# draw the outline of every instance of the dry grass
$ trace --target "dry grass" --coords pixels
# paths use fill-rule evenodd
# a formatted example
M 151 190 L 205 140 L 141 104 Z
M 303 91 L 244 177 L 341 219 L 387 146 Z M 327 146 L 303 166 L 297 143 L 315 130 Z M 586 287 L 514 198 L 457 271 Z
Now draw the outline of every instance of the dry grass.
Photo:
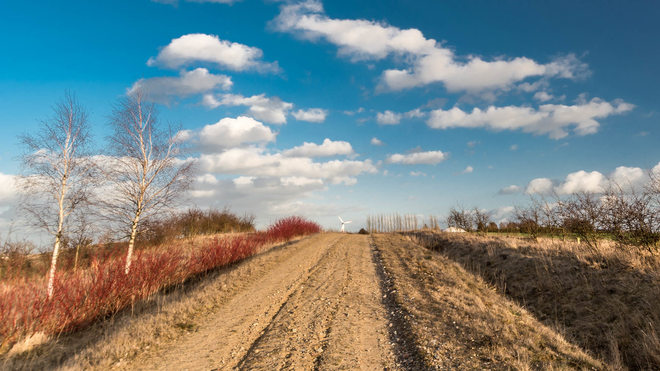
M 471 234 L 461 235 L 425 232 L 409 234 L 415 241 L 443 254 L 497 287 L 499 291 L 523 306 L 545 324 L 564 334 L 568 340 L 573 341 L 607 362 L 613 369 L 660 369 L 660 257 L 645 250 L 631 248 L 623 249 L 604 240 L 597 249 L 571 242 L 549 239 L 541 239 L 537 242 L 521 238 L 507 237 L 488 237 Z
M 427 250 L 399 235 L 375 235 L 374 240 L 382 254 L 384 265 L 393 279 L 397 300 L 406 312 L 418 347 L 425 356 L 427 366 L 432 369 L 515 369 L 519 370 L 538 369 L 602 369 L 602 364 L 588 355 L 578 347 L 566 341 L 554 331 L 540 323 L 529 312 L 499 294 L 479 277 L 472 274 L 456 263 L 438 253 Z

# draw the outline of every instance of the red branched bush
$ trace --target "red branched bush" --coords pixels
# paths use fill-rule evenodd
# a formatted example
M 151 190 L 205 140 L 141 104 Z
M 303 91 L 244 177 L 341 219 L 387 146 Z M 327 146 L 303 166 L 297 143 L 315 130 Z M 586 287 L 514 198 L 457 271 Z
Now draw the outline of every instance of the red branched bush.
M 216 239 L 204 247 L 191 250 L 172 246 L 166 249 L 137 250 L 129 275 L 124 273 L 124 260 L 114 254 L 94 257 L 89 268 L 77 271 L 65 271 L 55 277 L 55 294 L 52 300 L 48 300 L 46 290 L 46 277 L 14 279 L 10 281 L 0 282 L 0 354 L 22 337 L 39 332 L 51 335 L 75 331 L 130 306 L 136 301 L 145 299 L 165 288 L 179 284 L 192 277 L 216 268 L 236 262 L 251 256 L 270 244 L 281 243 L 296 237 L 321 232 L 319 225 L 299 217 L 289 217 L 275 222 L 267 231 Z

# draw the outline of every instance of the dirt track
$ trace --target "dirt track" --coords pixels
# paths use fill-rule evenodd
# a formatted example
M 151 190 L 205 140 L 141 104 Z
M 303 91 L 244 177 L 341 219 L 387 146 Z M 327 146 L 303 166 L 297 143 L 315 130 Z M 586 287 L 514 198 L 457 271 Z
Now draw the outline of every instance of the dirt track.
M 285 256 L 258 280 L 237 293 L 219 310 L 209 316 L 203 327 L 154 353 L 137 357 L 133 362 L 121 366 L 126 369 L 228 369 L 232 368 L 255 369 L 390 369 L 396 364 L 393 348 L 388 338 L 387 314 L 381 303 L 381 296 L 367 236 L 323 234 L 289 247 L 292 253 Z
M 71 335 L 50 345 L 24 363 L 5 364 L 4 368 L 25 369 L 223 370 L 227 369 L 264 370 L 341 370 L 514 369 L 603 369 L 602 364 L 540 322 L 526 310 L 499 293 L 481 279 L 440 253 L 423 248 L 407 237 L 398 234 L 360 235 L 321 233 L 294 243 L 272 249 L 240 263 L 221 269 L 190 287 L 156 297 L 136 313 L 129 312 L 108 321 L 102 321 L 89 331 Z

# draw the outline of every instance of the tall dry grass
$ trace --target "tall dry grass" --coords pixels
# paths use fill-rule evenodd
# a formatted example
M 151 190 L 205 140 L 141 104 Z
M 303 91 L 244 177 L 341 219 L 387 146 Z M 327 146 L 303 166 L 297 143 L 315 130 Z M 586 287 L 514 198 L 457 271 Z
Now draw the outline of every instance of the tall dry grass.
M 409 234 L 419 243 L 429 248 L 440 252 L 498 287 L 501 292 L 521 304 L 543 322 L 607 362 L 615 369 L 660 369 L 660 256 L 646 250 L 631 248 L 623 249 L 612 243 L 602 242 L 595 248 L 575 243 L 549 239 L 540 239 L 538 243 L 521 238 L 480 236 L 472 234 L 456 234 L 422 232 Z
M 34 334 L 51 336 L 78 330 L 98 320 L 131 306 L 138 301 L 147 298 L 165 288 L 182 283 L 190 278 L 215 268 L 239 261 L 258 252 L 267 245 L 286 241 L 295 237 L 319 232 L 321 228 L 317 224 L 298 217 L 290 217 L 278 221 L 264 232 L 215 239 L 203 246 L 195 248 L 174 245 L 162 248 L 137 251 L 129 274 L 125 274 L 123 255 L 115 254 L 93 257 L 89 268 L 75 271 L 64 271 L 55 277 L 55 296 L 49 300 L 46 293 L 46 277 L 20 277 L 0 282 L 0 353 L 7 351 L 18 341 Z

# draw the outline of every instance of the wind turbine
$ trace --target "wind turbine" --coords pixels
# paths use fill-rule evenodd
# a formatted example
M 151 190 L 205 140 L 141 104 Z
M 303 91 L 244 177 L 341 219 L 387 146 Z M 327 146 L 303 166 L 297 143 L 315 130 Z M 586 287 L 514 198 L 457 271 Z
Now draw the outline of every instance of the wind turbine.
M 352 222 L 353 221 L 342 221 L 344 220 L 340 217 L 338 217 L 341 223 L 341 232 L 344 233 L 345 231 L 345 224 L 348 224 Z

